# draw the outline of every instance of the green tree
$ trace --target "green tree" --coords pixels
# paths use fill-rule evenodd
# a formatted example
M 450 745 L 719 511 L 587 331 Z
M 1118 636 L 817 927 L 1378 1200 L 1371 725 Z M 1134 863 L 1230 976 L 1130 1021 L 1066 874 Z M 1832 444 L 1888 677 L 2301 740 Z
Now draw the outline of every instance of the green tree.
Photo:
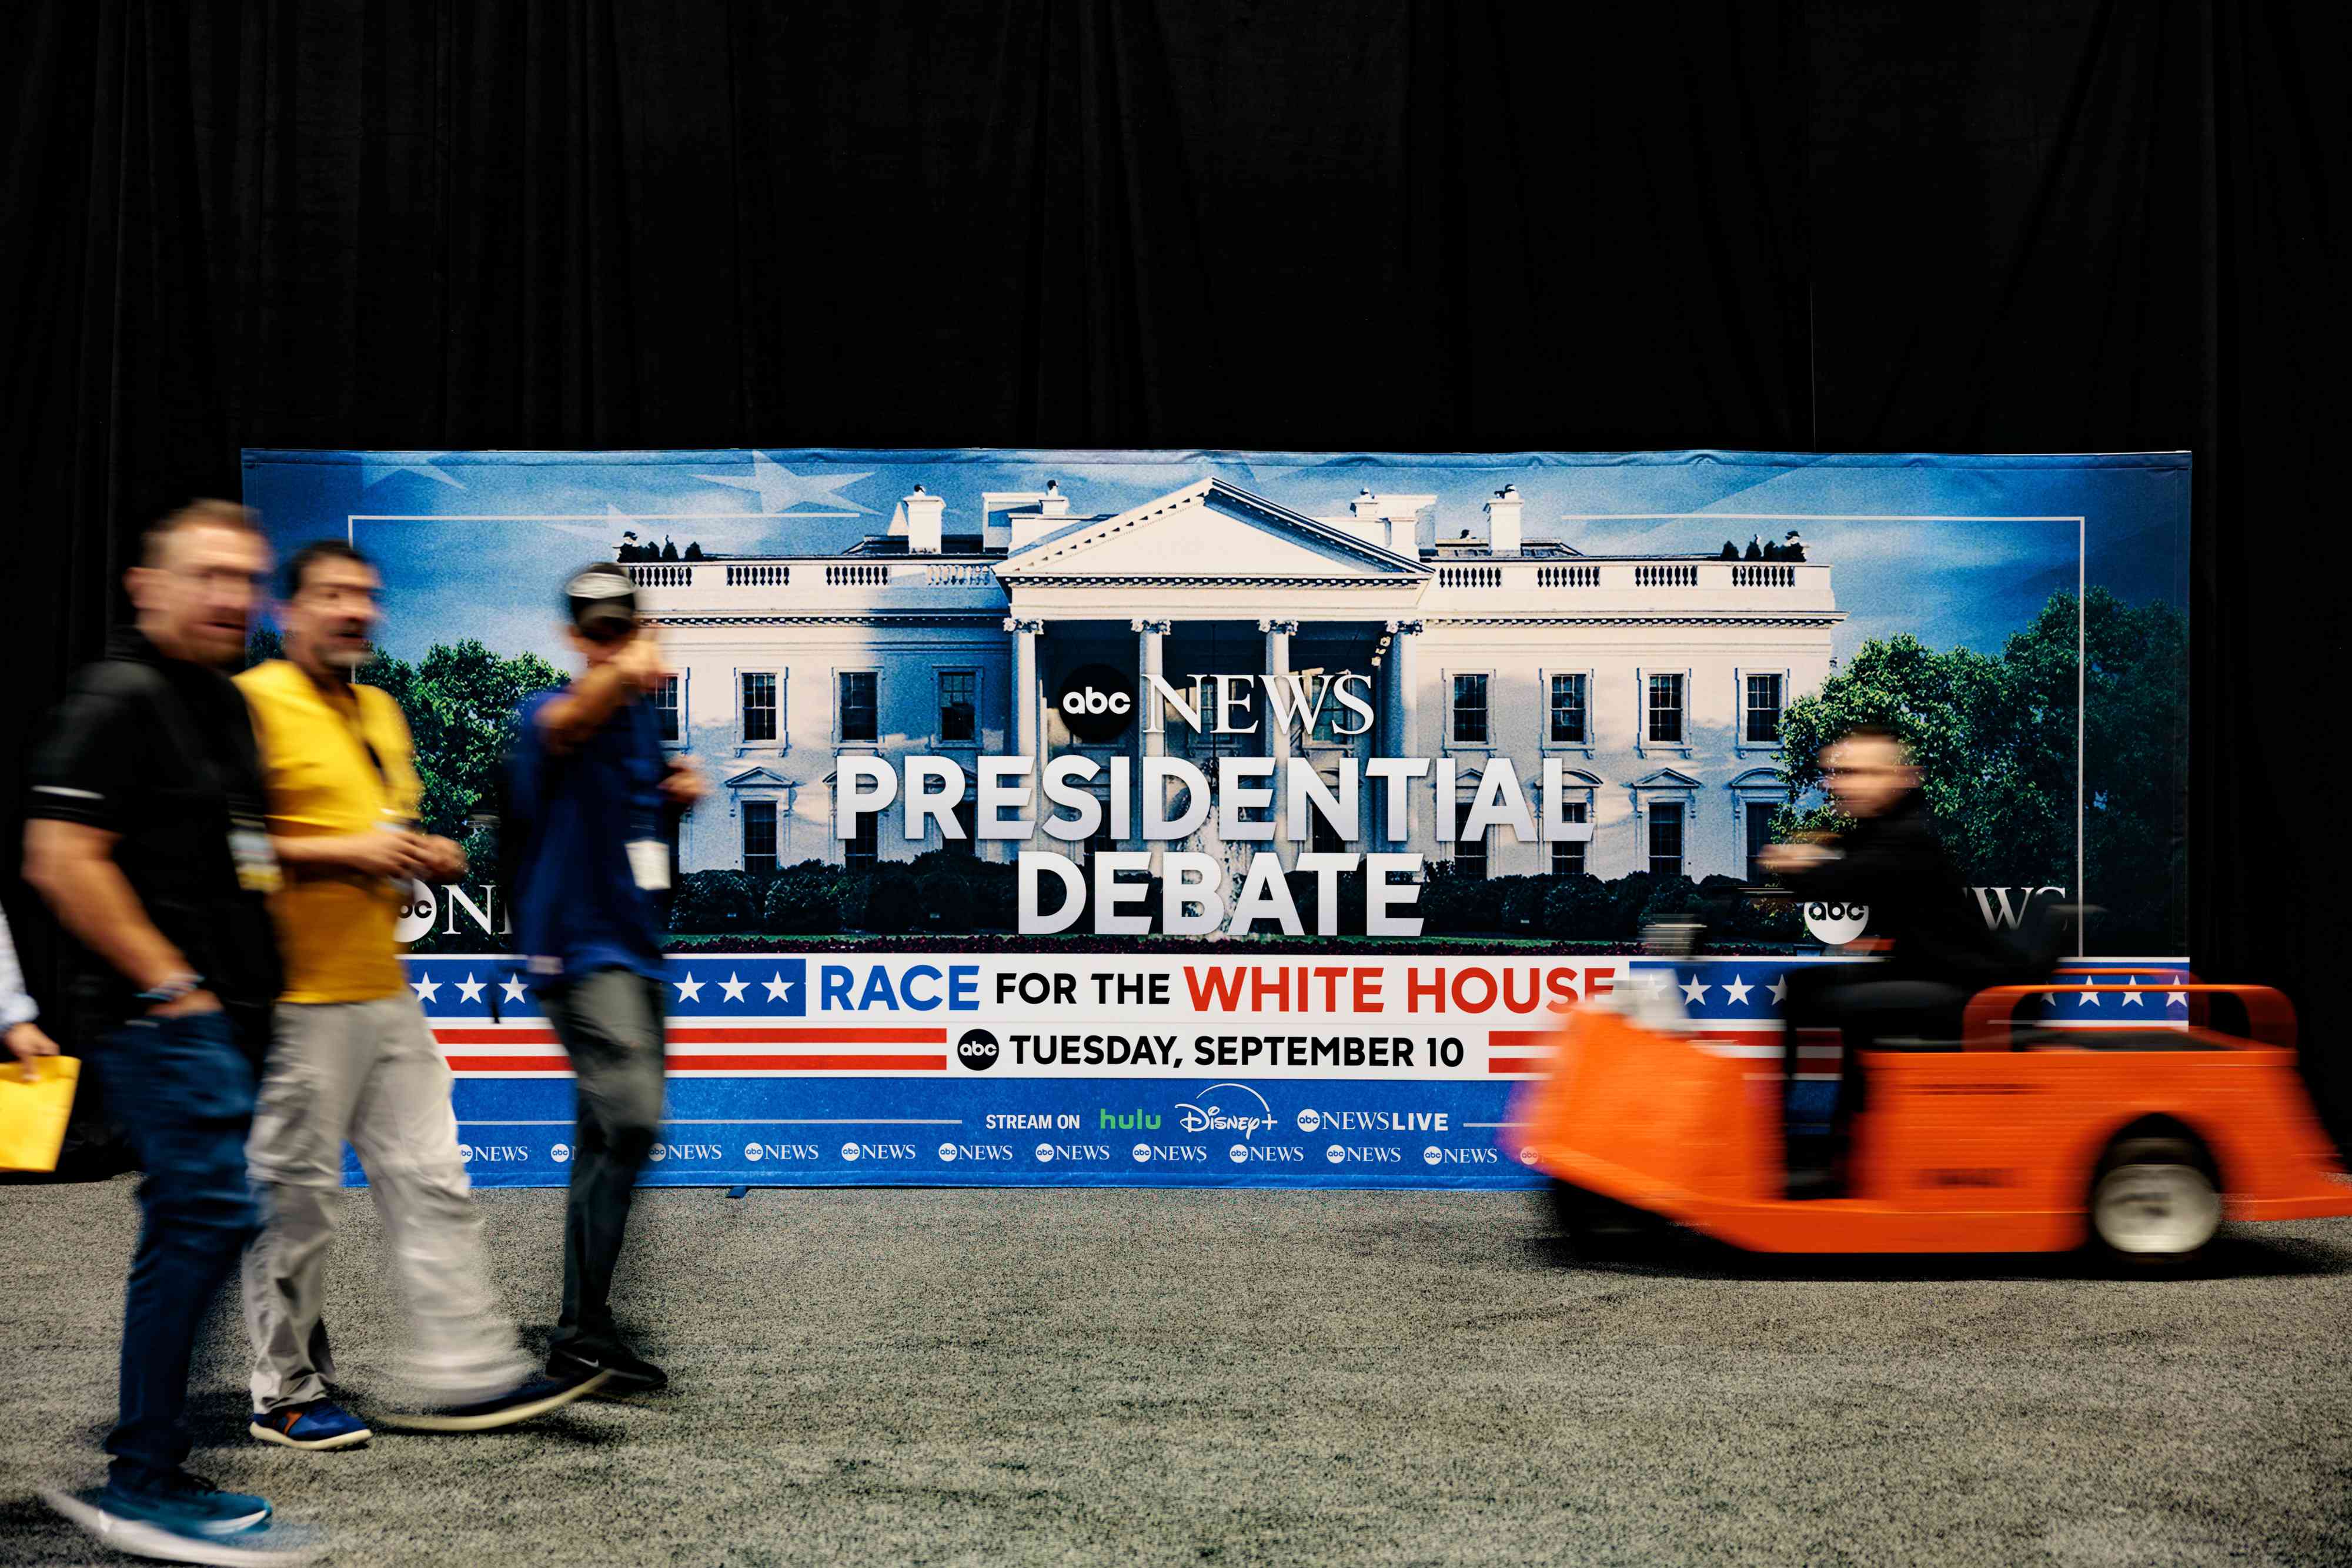
M 2109 912 L 2100 934 L 2103 946 L 2176 949 L 2180 942 L 2181 771 L 2186 758 L 2186 622 L 2166 603 L 2130 607 L 2103 589 L 2093 589 L 2079 606 L 2074 594 L 2053 594 L 2028 627 L 2010 637 L 1998 658 L 1961 647 L 1937 653 L 1908 635 L 1870 641 L 1817 693 L 1793 702 L 1781 721 L 1782 774 L 1790 788 L 1782 830 L 1844 827 L 1830 806 L 1798 804 L 1820 781 L 1819 749 L 1857 724 L 1885 725 L 1905 738 L 1923 769 L 1923 793 L 1940 833 L 1967 881 L 1980 884 L 2074 886 L 2077 717 L 2080 714 L 2085 877 L 2089 896 Z
M 358 680 L 387 691 L 399 705 L 412 732 L 422 793 L 420 817 L 426 831 L 465 840 L 470 816 L 495 808 L 499 779 L 511 746 L 516 713 L 526 697 L 562 684 L 562 674 L 535 653 L 501 657 L 473 638 L 452 643 L 436 643 L 415 666 L 380 652 L 358 672 Z

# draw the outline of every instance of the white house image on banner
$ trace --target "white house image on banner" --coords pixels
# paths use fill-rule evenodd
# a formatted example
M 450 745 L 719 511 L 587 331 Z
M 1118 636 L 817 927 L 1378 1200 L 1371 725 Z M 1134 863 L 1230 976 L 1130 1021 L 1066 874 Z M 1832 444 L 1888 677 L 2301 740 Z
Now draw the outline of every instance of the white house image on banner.
M 1359 850 L 1403 848 L 1485 876 L 1583 870 L 1609 879 L 1637 870 L 1744 875 L 1782 791 L 1774 771 L 1780 712 L 1831 673 L 1836 610 L 1829 565 L 1812 560 L 1582 554 L 1568 540 L 1526 538 L 1517 487 L 1498 490 L 1475 519 L 1442 517 L 1433 496 L 1360 494 L 1338 515 L 1307 516 L 1213 476 L 1114 515 L 1081 514 L 1054 483 L 1036 493 L 987 493 L 955 532 L 942 497 L 915 489 L 885 533 L 836 554 L 631 563 L 646 614 L 660 626 L 679 677 L 659 699 L 667 739 L 698 763 L 717 790 L 682 826 L 680 870 L 771 869 L 809 858 L 864 864 L 954 845 L 903 840 L 896 811 L 848 843 L 832 832 L 833 780 L 845 753 L 943 755 L 971 766 L 980 755 L 1182 755 L 1213 772 L 1220 751 L 1306 756 L 1328 774 L 1343 755 L 1451 757 L 1465 807 L 1484 768 L 1507 757 L 1531 794 L 1551 758 L 1562 763 L 1568 820 L 1590 822 L 1589 841 L 1541 842 L 1496 827 L 1474 841 L 1439 844 L 1433 779 L 1413 786 L 1411 842 L 1391 845 L 1369 784 Z M 1377 724 L 1360 737 L 1335 733 L 1360 723 L 1334 704 L 1312 733 L 1214 735 L 1171 718 L 1161 735 L 1136 724 L 1102 747 L 1077 739 L 1050 705 L 1067 673 L 1099 664 L 1132 681 L 1150 670 L 1181 691 L 1198 675 L 1358 672 L 1370 677 Z M 1267 845 L 1220 845 L 1213 820 L 1184 847 L 1238 856 Z M 975 853 L 1010 859 L 1018 843 L 965 840 Z M 1106 832 L 1074 853 L 1117 846 Z

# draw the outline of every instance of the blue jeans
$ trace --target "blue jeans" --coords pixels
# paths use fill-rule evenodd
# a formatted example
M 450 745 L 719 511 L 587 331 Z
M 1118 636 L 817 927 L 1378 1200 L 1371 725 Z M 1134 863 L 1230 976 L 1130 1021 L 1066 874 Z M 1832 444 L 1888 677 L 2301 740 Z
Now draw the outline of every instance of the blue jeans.
M 114 1483 L 135 1489 L 151 1488 L 181 1468 L 192 1446 L 183 1422 L 194 1343 L 215 1291 L 236 1266 L 260 1219 L 247 1172 L 246 1146 L 256 1102 L 255 1071 L 226 1015 L 215 1012 L 132 1020 L 109 1035 L 96 1062 L 112 1116 L 129 1138 L 145 1175 L 138 1192 L 143 1218 L 128 1282 L 120 1367 L 120 1421 L 106 1441 Z

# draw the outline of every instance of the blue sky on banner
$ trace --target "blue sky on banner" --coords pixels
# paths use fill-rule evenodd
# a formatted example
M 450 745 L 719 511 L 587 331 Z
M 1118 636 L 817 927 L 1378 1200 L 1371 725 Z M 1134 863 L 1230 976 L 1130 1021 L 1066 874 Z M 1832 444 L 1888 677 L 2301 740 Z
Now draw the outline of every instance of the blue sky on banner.
M 2083 516 L 2086 577 L 2130 601 L 2186 603 L 2189 460 L 2184 455 L 1993 457 L 1704 453 L 1462 455 L 774 449 L 620 453 L 248 452 L 245 499 L 261 509 L 281 552 L 310 538 L 350 532 L 386 570 L 389 652 L 413 659 L 433 643 L 471 634 L 500 652 L 558 654 L 556 585 L 585 561 L 609 558 L 625 530 L 720 554 L 827 553 L 887 528 L 898 501 L 919 483 L 946 499 L 949 533 L 977 531 L 982 492 L 1033 489 L 1057 478 L 1078 513 L 1118 510 L 1212 475 L 1309 514 L 1341 514 L 1358 492 L 1434 494 L 1447 532 L 1483 528 L 1482 502 L 1506 481 L 1522 491 L 1528 537 L 1558 538 L 1590 554 L 1707 552 L 1789 527 L 1742 514 L 1798 514 L 1813 559 L 1834 564 L 1839 602 L 1852 616 L 1836 636 L 1842 658 L 1867 639 L 1908 631 L 1931 644 L 1992 650 L 2077 576 L 2077 533 L 2071 523 L 1921 521 L 1931 517 Z M 1827 520 L 1835 513 L 1897 520 Z

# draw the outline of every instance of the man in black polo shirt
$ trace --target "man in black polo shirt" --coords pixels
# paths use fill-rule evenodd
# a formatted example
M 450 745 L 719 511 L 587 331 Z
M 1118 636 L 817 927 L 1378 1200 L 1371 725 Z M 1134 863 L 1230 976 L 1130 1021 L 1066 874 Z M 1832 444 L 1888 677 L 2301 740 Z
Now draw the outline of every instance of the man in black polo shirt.
M 1868 934 L 1885 944 L 1885 959 L 1872 966 L 1826 966 L 1789 970 L 1784 1008 L 1784 1082 L 1793 1090 L 1802 1028 L 1838 1028 L 1843 1036 L 1842 1071 L 1826 1142 L 1808 1162 L 1801 1141 L 1790 1137 L 1790 1197 L 1815 1197 L 1843 1195 L 1852 1124 L 1864 1099 L 1864 1052 L 1884 1037 L 1906 1034 L 1957 1039 L 1967 1000 L 1979 988 L 2029 979 L 2033 967 L 1984 923 L 1937 835 L 1916 765 L 1903 741 L 1891 730 L 1867 725 L 1850 729 L 1820 753 L 1822 779 L 1837 808 L 1855 825 L 1832 841 L 1770 844 L 1759 853 L 1759 862 L 1801 895 L 1868 905 Z
M 199 501 L 155 524 L 125 582 L 138 614 L 103 659 L 80 672 L 32 762 L 25 873 L 85 949 L 75 988 L 76 1031 L 146 1173 L 139 1195 L 144 1218 L 126 1291 L 118 1423 L 105 1444 L 113 1459 L 106 1486 L 51 1502 L 112 1546 L 142 1555 L 215 1563 L 282 1561 L 264 1499 L 218 1490 L 182 1469 L 191 1446 L 182 1421 L 193 1344 L 214 1291 L 236 1266 L 259 1219 L 244 1155 L 279 967 L 265 901 L 279 875 L 267 836 L 264 787 L 245 701 L 225 673 L 242 662 L 249 617 L 271 563 L 269 550 L 245 507 Z

